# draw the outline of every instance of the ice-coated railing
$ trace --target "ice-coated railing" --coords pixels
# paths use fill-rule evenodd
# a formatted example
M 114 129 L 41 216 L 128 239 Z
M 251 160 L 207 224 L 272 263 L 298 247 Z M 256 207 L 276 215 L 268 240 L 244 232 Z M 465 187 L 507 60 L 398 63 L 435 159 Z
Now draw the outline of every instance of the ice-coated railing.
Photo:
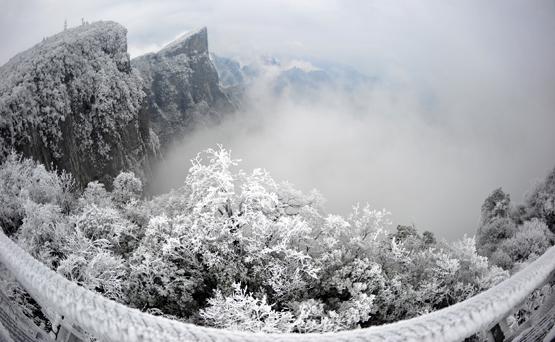
M 415 318 L 385 325 L 339 332 L 318 334 L 273 334 L 238 332 L 198 326 L 151 315 L 109 300 L 66 279 L 36 260 L 0 231 L 0 260 L 15 276 L 22 285 L 35 299 L 49 310 L 58 314 L 73 325 L 79 327 L 103 341 L 125 342 L 146 341 L 152 342 L 167 341 L 226 341 L 230 342 L 241 341 L 418 341 L 461 341 L 477 332 L 487 330 L 502 320 L 534 290 L 549 280 L 555 269 L 555 247 L 552 247 L 530 265 L 502 283 L 469 299 L 446 308 Z

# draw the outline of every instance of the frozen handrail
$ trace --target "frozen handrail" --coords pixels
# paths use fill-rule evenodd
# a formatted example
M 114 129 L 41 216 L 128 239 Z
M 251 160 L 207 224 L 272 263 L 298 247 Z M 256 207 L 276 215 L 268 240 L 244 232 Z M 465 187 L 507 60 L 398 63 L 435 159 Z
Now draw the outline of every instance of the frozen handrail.
M 527 267 L 508 279 L 492 288 L 462 302 L 440 310 L 411 319 L 385 325 L 334 333 L 284 334 L 270 334 L 241 332 L 198 326 L 151 315 L 109 300 L 66 279 L 36 260 L 0 231 L 0 261 L 11 271 L 26 290 L 51 310 L 63 316 L 92 335 L 106 341 L 149 341 L 204 341 L 253 341 L 423 341 L 460 341 L 475 333 L 489 328 L 502 319 L 526 298 L 532 291 L 545 283 L 555 269 L 555 247 L 552 247 Z

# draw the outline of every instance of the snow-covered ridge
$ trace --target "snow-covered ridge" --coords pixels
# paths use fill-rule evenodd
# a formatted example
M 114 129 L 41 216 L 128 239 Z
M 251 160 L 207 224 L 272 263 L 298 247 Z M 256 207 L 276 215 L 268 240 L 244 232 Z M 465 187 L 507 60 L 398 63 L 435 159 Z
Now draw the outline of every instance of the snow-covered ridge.
M 82 185 L 93 179 L 108 179 L 123 168 L 139 169 L 138 165 L 144 162 L 148 143 L 148 127 L 139 127 L 139 114 L 143 101 L 142 80 L 132 71 L 127 50 L 126 28 L 116 22 L 102 21 L 68 29 L 44 40 L 33 47 L 15 56 L 0 68 L 0 162 L 12 148 L 45 164 L 70 171 Z
M 172 41 L 163 46 L 157 53 L 167 53 L 172 54 L 179 53 L 180 51 L 192 53 L 204 53 L 208 51 L 207 28 L 203 27 L 198 29 L 197 29 L 186 32 L 182 34 Z
M 120 24 L 112 21 L 99 21 L 67 29 L 52 36 L 46 38 L 29 49 L 18 54 L 11 58 L 7 63 L 0 67 L 0 74 L 4 73 L 14 66 L 34 58 L 41 54 L 54 52 L 62 46 L 77 45 L 84 47 L 88 45 L 98 45 L 105 53 L 114 54 L 120 52 L 127 53 L 127 29 Z
M 143 79 L 147 96 L 146 102 L 151 121 L 151 127 L 160 139 L 160 143 L 163 148 L 189 131 L 195 125 L 201 122 L 218 118 L 232 107 L 231 101 L 222 91 L 219 84 L 218 74 L 208 52 L 208 45 L 207 30 L 205 27 L 181 36 L 157 52 L 143 55 L 133 59 L 132 64 Z

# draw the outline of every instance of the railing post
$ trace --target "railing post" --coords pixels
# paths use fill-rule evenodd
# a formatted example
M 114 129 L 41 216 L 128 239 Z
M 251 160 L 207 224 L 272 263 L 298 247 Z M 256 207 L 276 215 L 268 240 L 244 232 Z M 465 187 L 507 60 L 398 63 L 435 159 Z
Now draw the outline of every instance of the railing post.
M 510 316 L 506 316 L 508 317 L 503 318 L 492 327 L 486 331 L 486 335 L 488 340 L 488 342 L 500 342 L 504 341 L 511 335 L 511 331 L 507 323 L 507 318 Z
M 499 324 L 497 324 L 487 331 L 487 334 L 488 342 L 502 342 L 504 341 L 506 336 L 505 335 Z
M 59 326 L 59 327 L 57 336 L 56 341 L 65 342 L 84 342 L 84 340 L 80 339 L 81 338 L 76 335 L 75 335 L 71 329 L 69 329 L 62 325 Z
M 54 336 L 55 341 L 66 342 L 83 342 L 88 339 L 81 334 L 81 330 L 77 328 L 68 321 L 63 318 L 58 316 L 52 323 L 53 330 Z
M 485 333 L 486 334 L 487 342 L 495 342 L 495 338 L 491 330 L 488 329 Z

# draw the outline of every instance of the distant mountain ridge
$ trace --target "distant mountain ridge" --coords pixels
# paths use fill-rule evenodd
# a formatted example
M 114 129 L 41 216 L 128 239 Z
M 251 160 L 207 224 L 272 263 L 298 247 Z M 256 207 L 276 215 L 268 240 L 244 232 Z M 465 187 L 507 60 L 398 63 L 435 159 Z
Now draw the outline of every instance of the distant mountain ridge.
M 316 62 L 291 57 L 283 60 L 272 56 L 261 56 L 249 62 L 243 64 L 232 58 L 211 54 L 212 59 L 220 77 L 221 87 L 232 89 L 245 88 L 263 79 L 275 95 L 280 95 L 287 91 L 290 96 L 298 95 L 299 97 L 310 96 L 312 92 L 316 92 L 324 89 L 341 90 L 351 90 L 361 87 L 370 87 L 377 81 L 377 77 L 369 77 L 351 67 L 327 62 Z

